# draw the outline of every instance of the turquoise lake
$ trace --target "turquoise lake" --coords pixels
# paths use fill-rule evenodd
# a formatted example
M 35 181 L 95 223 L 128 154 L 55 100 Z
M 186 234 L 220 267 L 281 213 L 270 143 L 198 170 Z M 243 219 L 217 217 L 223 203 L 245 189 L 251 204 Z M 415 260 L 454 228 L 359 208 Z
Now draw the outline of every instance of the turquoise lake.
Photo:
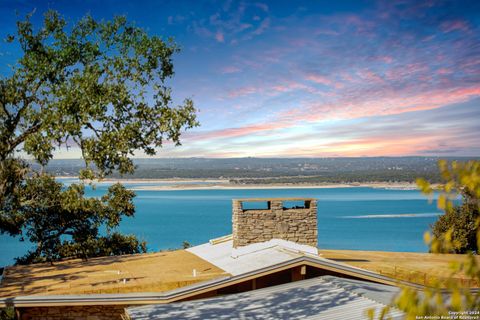
M 231 200 L 235 198 L 288 197 L 310 197 L 318 199 L 318 241 L 320 248 L 331 249 L 344 249 L 424 252 L 428 249 L 423 241 L 423 234 L 435 220 L 440 211 L 436 207 L 435 202 L 429 203 L 426 197 L 417 190 L 396 190 L 359 187 L 347 188 L 269 189 L 201 190 L 151 191 L 146 190 L 136 191 L 136 214 L 134 218 L 127 218 L 122 221 L 120 228 L 122 232 L 135 234 L 141 239 L 146 240 L 150 251 L 177 248 L 181 247 L 183 240 L 194 245 L 204 243 L 210 239 L 231 233 Z M 32 245 L 21 241 L 3 234 L 0 238 L 0 266 L 12 264 L 14 257 L 22 256 Z M 100 183 L 95 190 L 87 190 L 88 196 L 101 196 L 108 186 Z M 126 187 L 137 187 L 141 185 L 130 185 L 127 182 Z

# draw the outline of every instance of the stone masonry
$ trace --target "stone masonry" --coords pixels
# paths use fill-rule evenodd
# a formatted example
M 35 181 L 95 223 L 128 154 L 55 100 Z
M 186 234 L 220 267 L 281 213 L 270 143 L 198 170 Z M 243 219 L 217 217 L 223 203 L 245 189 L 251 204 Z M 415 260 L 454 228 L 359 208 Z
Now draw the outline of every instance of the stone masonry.
M 232 207 L 233 214 L 232 219 L 233 248 L 236 248 L 256 243 L 264 242 L 273 239 L 281 239 L 315 247 L 317 247 L 317 238 L 318 234 L 317 225 L 317 204 L 315 199 L 297 198 L 284 198 L 280 199 L 241 199 L 233 200 Z M 268 202 L 268 209 L 244 209 L 242 204 L 246 202 Z M 292 208 L 284 208 L 284 201 L 292 201 L 305 203 L 304 205 Z

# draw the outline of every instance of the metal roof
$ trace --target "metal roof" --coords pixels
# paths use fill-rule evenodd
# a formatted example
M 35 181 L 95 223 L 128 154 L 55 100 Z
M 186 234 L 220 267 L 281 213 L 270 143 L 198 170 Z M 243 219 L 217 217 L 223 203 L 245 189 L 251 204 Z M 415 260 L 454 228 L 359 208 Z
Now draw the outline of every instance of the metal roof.
M 309 263 L 313 266 L 324 269 L 363 279 L 391 285 L 403 285 L 422 290 L 424 286 L 401 280 L 397 280 L 381 274 L 340 262 L 328 259 L 293 248 L 289 248 L 283 245 L 284 240 L 279 244 L 273 243 L 273 246 L 268 246 L 260 247 L 256 250 L 237 257 L 232 257 L 232 241 L 229 240 L 214 244 L 208 243 L 187 249 L 187 250 L 223 270 L 234 276 L 232 278 L 258 272 L 274 270 L 281 266 L 291 264 L 297 262 L 304 262 Z M 253 244 L 249 246 L 252 247 L 261 244 Z
M 143 293 L 103 294 L 93 295 L 89 294 L 69 295 L 45 295 L 19 296 L 12 298 L 0 299 L 0 306 L 9 305 L 20 307 L 34 306 L 69 305 L 93 305 L 116 304 L 142 304 L 169 303 L 187 298 L 194 295 L 220 288 L 243 281 L 249 280 L 270 273 L 288 269 L 296 266 L 307 265 L 363 279 L 381 283 L 397 285 L 405 285 L 421 290 L 423 286 L 403 281 L 395 280 L 380 274 L 316 256 L 306 255 L 281 248 L 270 248 L 260 251 L 266 254 L 272 249 L 273 256 L 278 254 L 277 250 L 283 251 L 289 259 L 280 259 L 280 261 L 270 261 L 266 264 L 262 263 L 248 267 L 247 261 L 259 259 L 257 256 L 247 255 L 235 259 L 231 258 L 233 263 L 244 267 L 244 272 L 236 274 L 232 272 L 232 276 L 223 277 L 201 282 L 165 292 Z M 218 260 L 210 259 L 210 263 L 216 265 Z M 220 259 L 225 259 L 222 252 Z M 214 246 L 218 248 L 219 244 Z
M 373 309 L 378 313 L 386 304 L 372 299 L 375 294 L 392 293 L 396 290 L 389 286 L 360 281 L 347 280 L 329 276 L 300 281 L 242 293 L 222 296 L 208 299 L 175 303 L 164 305 L 153 305 L 129 308 L 125 311 L 132 320 L 161 319 L 317 319 L 321 320 L 342 319 L 354 320 L 359 319 L 368 319 L 366 313 L 368 309 Z M 392 308 L 389 314 L 393 319 L 403 319 L 403 313 Z
M 261 269 L 284 262 L 289 261 L 295 258 L 301 257 L 305 254 L 292 250 L 285 250 L 284 246 L 279 246 L 274 243 L 270 246 L 266 246 L 267 242 L 249 245 L 248 247 L 258 247 L 256 251 L 249 252 L 238 257 L 232 257 L 233 247 L 233 240 L 229 240 L 213 244 L 207 243 L 186 249 L 186 251 L 194 254 L 204 260 L 233 275 L 239 275 L 248 272 Z
M 372 300 L 373 300 L 385 305 L 389 305 L 400 291 L 399 287 L 380 284 L 358 280 L 344 278 L 332 276 L 323 276 L 322 278 L 348 291 L 354 292 Z

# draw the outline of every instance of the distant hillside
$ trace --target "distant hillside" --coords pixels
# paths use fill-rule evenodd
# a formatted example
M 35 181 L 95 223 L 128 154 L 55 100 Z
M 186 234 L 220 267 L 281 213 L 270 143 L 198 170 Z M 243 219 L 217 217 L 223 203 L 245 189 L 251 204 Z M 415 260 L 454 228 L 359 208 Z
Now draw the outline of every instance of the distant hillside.
M 229 179 L 234 183 L 250 184 L 261 183 L 320 183 L 390 181 L 413 181 L 418 177 L 425 177 L 434 182 L 439 179 L 437 163 L 440 158 L 434 157 L 371 157 L 369 158 L 233 158 L 225 159 L 191 158 L 141 159 L 134 159 L 137 170 L 133 175 L 127 175 L 122 178 L 151 179 L 160 179 L 179 178 L 198 179 L 217 178 Z M 46 169 L 55 175 L 70 176 L 76 176 L 83 167 L 83 160 L 53 160 Z M 443 159 L 452 160 L 466 161 L 472 158 L 450 158 Z M 110 176 L 119 179 L 121 175 L 115 173 Z

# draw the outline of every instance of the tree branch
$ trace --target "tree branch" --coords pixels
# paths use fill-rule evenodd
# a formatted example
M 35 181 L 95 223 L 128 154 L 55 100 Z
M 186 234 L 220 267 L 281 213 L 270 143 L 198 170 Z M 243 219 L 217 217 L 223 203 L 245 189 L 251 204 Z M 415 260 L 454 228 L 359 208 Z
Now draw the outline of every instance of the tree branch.
M 101 130 L 96 128 L 89 122 L 87 122 L 86 125 L 87 128 L 91 129 L 94 133 L 96 137 L 100 139 L 100 135 L 99 132 L 104 132 Z
M 38 120 L 36 120 L 33 125 L 26 130 L 11 142 L 9 144 L 8 152 L 11 152 L 19 145 L 30 135 L 37 132 L 41 127 L 41 122 Z

